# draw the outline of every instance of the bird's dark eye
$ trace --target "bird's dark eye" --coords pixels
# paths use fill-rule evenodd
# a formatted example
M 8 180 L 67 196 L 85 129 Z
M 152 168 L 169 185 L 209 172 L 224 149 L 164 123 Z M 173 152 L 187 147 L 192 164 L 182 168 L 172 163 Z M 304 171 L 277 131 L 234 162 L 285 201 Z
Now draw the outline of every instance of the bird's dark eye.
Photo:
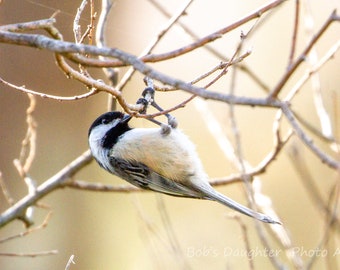
M 106 125 L 107 124 L 111 121 L 107 120 L 109 119 L 103 118 L 101 122 L 101 123 Z

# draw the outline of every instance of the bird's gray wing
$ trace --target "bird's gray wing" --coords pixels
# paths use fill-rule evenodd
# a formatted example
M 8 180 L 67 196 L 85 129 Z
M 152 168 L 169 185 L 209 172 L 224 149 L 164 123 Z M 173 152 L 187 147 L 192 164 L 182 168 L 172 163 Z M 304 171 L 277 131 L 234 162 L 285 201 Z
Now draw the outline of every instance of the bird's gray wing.
M 115 170 L 111 172 L 132 184 L 136 186 L 144 189 L 148 189 L 159 192 L 174 196 L 196 198 L 207 199 L 204 195 L 177 182 L 170 179 L 166 178 L 159 174 L 153 171 L 143 163 L 129 160 L 125 160 L 118 158 L 110 157 L 110 163 Z
M 274 220 L 270 217 L 260 213 L 258 213 L 236 202 L 216 191 L 208 184 L 197 186 L 187 186 L 167 178 L 153 171 L 143 163 L 133 161 L 129 161 L 117 158 L 110 157 L 110 163 L 114 169 L 112 173 L 122 178 L 132 184 L 143 189 L 148 189 L 174 196 L 195 198 L 213 200 L 225 205 L 242 213 L 267 223 L 280 224 L 280 222 Z

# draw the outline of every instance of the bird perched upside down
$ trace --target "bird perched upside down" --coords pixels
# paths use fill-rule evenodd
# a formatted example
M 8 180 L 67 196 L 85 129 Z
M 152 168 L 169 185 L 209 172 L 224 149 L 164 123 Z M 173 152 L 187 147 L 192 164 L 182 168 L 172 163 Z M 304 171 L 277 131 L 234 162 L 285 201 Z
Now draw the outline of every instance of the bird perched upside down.
M 182 132 L 175 128 L 170 128 L 167 133 L 161 128 L 132 128 L 127 124 L 131 118 L 130 115 L 115 111 L 106 113 L 97 118 L 90 127 L 88 135 L 89 144 L 92 154 L 101 167 L 109 172 L 118 176 L 132 184 L 138 187 L 163 193 L 174 196 L 183 197 L 212 200 L 218 202 L 244 214 L 264 222 L 276 224 L 280 224 L 280 222 L 274 220 L 270 217 L 252 210 L 236 202 L 216 191 L 208 182 L 208 177 L 204 170 L 193 144 Z

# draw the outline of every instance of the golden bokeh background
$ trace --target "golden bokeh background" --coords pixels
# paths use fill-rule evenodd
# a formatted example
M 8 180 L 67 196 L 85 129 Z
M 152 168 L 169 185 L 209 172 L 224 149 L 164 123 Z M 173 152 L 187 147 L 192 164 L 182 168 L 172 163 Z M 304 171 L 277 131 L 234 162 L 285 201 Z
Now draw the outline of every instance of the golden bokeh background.
M 0 256 L 0 269 L 64 269 L 71 255 L 75 255 L 73 269 L 249 269 L 240 223 L 228 217 L 232 211 L 214 202 L 174 198 L 149 192 L 139 193 L 102 193 L 65 189 L 53 192 L 40 202 L 49 206 L 53 213 L 47 227 L 24 237 L 0 244 L 0 252 L 26 253 L 57 249 L 59 254 L 32 258 Z M 261 177 L 263 192 L 271 198 L 275 209 L 288 230 L 293 243 L 304 261 L 310 260 L 310 254 L 321 242 L 325 229 L 324 215 L 310 197 L 306 187 L 293 166 L 294 161 L 288 156 L 294 149 L 302 155 L 325 203 L 340 176 L 322 163 L 294 136 L 277 159 Z M 53 175 L 87 149 L 87 130 L 94 119 L 106 110 L 107 95 L 99 94 L 90 98 L 74 102 L 61 102 L 38 98 L 34 116 L 38 124 L 37 152 L 30 174 L 39 184 Z M 68 96 L 84 93 L 86 89 L 79 83 L 66 77 L 56 66 L 53 55 L 43 50 L 0 44 L 0 76 L 6 81 L 45 93 Z M 244 50 L 252 50 L 251 54 L 245 61 L 269 87 L 273 87 L 285 71 L 288 61 L 294 18 L 294 1 L 287 1 L 269 16 L 244 45 Z M 115 1 L 107 27 L 108 45 L 139 55 L 168 19 L 155 9 L 149 1 Z M 0 84 L 0 170 L 13 198 L 18 201 L 28 192 L 13 165 L 13 160 L 18 157 L 26 129 L 25 114 L 29 101 L 27 96 Z M 4 0 L 0 5 L 0 25 L 48 18 L 59 9 L 56 25 L 67 41 L 73 41 L 72 25 L 76 11 L 81 1 L 33 0 Z M 213 138 L 197 108 L 197 103 L 193 102 L 174 113 L 181 128 L 194 142 L 208 174 L 211 178 L 227 176 L 237 172 Z M 234 22 L 268 2 L 263 0 L 231 1 L 195 1 L 181 20 L 202 37 Z M 241 139 L 244 158 L 253 166 L 257 165 L 273 147 L 272 126 L 276 110 L 236 106 L 235 111 Z M 202 48 L 182 57 L 151 65 L 170 76 L 190 81 L 209 70 L 221 61 Z M 338 54 L 319 72 L 325 105 L 332 119 L 335 132 L 340 130 L 335 116 L 339 113 L 340 60 Z M 311 83 L 307 83 L 293 103 L 295 110 L 316 127 L 320 126 L 313 100 Z M 274 269 L 268 257 L 260 253 L 264 250 L 250 217 L 240 217 L 246 225 L 251 249 L 254 253 L 255 269 Z M 123 184 L 121 180 L 107 173 L 93 162 L 76 175 L 76 179 L 109 184 Z M 188 44 L 192 40 L 178 27 L 173 27 L 153 52 L 165 52 Z M 230 57 L 238 44 L 241 31 L 246 32 L 254 25 L 252 21 L 212 43 L 223 54 Z M 326 20 L 334 8 L 340 8 L 338 1 L 308 1 L 317 31 Z M 234 135 L 230 128 L 230 110 L 226 104 L 207 101 L 209 109 L 220 123 L 225 133 L 234 142 Z M 243 73 L 238 72 L 236 95 L 263 98 L 266 94 Z M 317 43 L 317 51 L 320 57 L 339 39 L 339 23 L 334 23 Z M 143 76 L 137 73 L 123 91 L 130 104 L 136 101 L 144 87 Z M 157 93 L 157 99 L 163 107 L 169 108 L 184 100 L 189 95 L 181 92 Z M 246 205 L 242 183 L 217 188 L 223 193 Z M 327 262 L 334 266 L 340 262 L 340 255 L 329 254 L 317 258 L 313 269 L 326 269 Z M 0 239 L 24 230 L 21 221 L 16 221 L 0 229 Z M 297 55 L 304 48 L 309 39 L 302 19 L 299 29 Z M 216 84 L 212 89 L 229 93 L 231 72 Z M 160 1 L 172 15 L 183 5 L 182 1 Z M 284 97 L 308 66 L 304 64 L 284 89 Z M 295 269 L 278 244 L 272 243 L 280 258 L 291 269 Z M 35 209 L 35 225 L 41 224 L 49 210 Z M 106 79 L 101 70 L 90 69 L 92 76 L 99 79 Z M 331 154 L 328 145 L 314 137 L 316 145 Z M 137 119 L 132 122 L 136 126 L 152 126 L 147 121 Z M 337 250 L 338 234 L 335 232 L 330 244 Z M 4 211 L 8 206 L 0 194 L 0 210 Z M 85 14 L 81 21 L 84 27 L 90 22 Z M 101 1 L 95 1 L 95 7 L 99 11 Z M 285 124 L 282 130 L 286 132 L 289 125 Z M 171 222 L 164 222 L 165 214 Z M 120 79 L 126 69 L 120 70 Z M 171 230 L 176 239 L 169 236 Z

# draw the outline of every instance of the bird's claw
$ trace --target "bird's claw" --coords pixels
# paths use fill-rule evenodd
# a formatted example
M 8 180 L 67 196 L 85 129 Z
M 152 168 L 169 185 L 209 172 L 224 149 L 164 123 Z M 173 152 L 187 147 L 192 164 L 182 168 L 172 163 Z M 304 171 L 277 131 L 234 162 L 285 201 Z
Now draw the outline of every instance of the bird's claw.
M 172 128 L 174 129 L 177 128 L 178 124 L 178 122 L 176 118 L 174 116 L 168 115 L 168 125 Z
M 166 124 L 163 124 L 162 122 L 161 127 L 161 134 L 164 135 L 169 135 L 171 133 L 172 127 L 170 125 Z

